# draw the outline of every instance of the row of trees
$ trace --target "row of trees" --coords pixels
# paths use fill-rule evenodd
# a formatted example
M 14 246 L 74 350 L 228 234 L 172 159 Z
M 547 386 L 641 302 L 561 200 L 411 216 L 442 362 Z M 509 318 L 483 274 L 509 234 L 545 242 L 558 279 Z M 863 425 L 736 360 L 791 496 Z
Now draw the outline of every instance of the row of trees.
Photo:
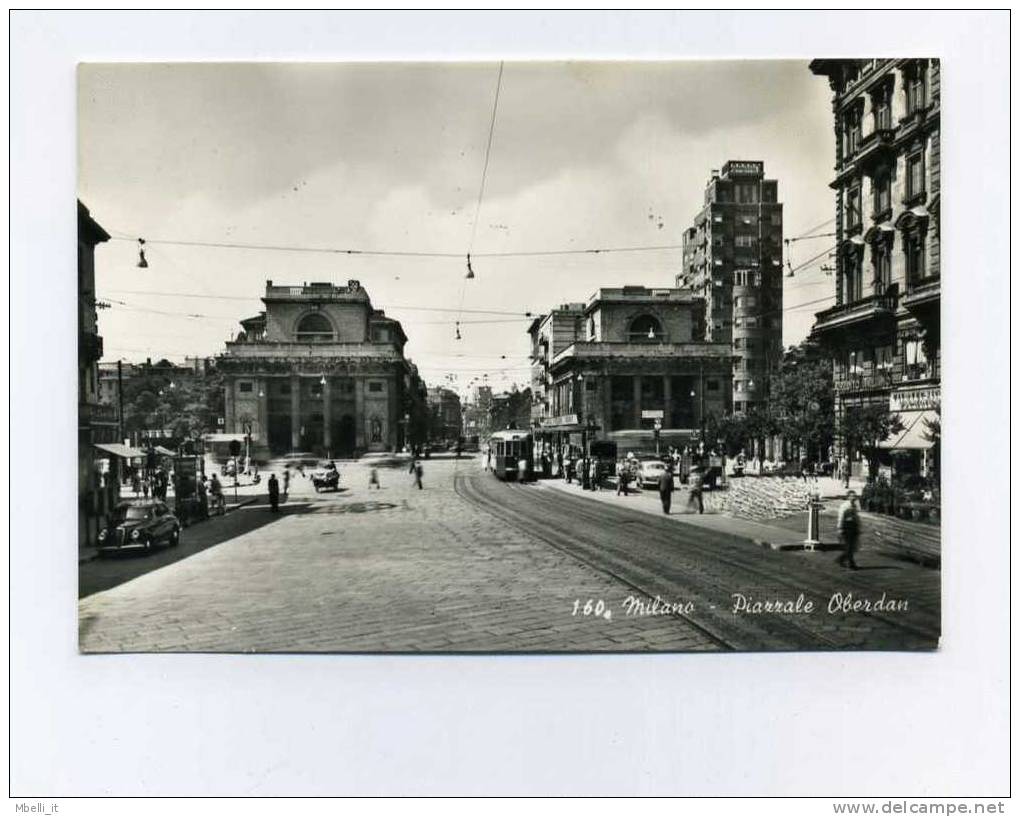
M 169 429 L 173 437 L 179 440 L 192 439 L 204 433 L 216 431 L 218 427 L 218 418 L 224 416 L 224 386 L 222 374 L 211 372 L 203 376 L 174 376 L 161 367 L 158 371 L 147 370 L 124 381 L 123 388 L 123 423 L 125 434 L 139 433 L 152 429 Z
M 705 435 L 707 440 L 721 440 L 726 453 L 732 456 L 744 449 L 750 449 L 755 442 L 762 451 L 767 438 L 781 434 L 787 442 L 798 446 L 804 456 L 813 461 L 824 461 L 833 442 L 836 425 L 832 362 L 817 344 L 806 341 L 800 345 L 789 349 L 771 379 L 769 403 L 752 408 L 743 415 L 720 418 L 713 416 L 706 418 Z M 849 408 L 841 418 L 839 431 L 842 441 L 849 450 L 861 452 L 869 462 L 871 474 L 876 474 L 880 443 L 903 429 L 900 419 L 883 404 Z

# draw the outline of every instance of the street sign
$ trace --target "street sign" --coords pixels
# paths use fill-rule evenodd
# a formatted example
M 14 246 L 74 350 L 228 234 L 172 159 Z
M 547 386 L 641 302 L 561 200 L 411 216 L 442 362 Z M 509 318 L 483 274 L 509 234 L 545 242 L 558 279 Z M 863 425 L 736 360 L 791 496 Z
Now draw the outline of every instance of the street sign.
M 220 426 L 224 426 L 225 424 L 225 418 L 223 417 L 218 417 L 217 421 L 217 425 Z
M 664 410 L 642 410 L 642 419 L 653 419 L 662 420 L 664 416 Z
M 657 418 L 654 422 L 654 427 L 655 431 L 658 431 L 662 429 L 662 420 Z

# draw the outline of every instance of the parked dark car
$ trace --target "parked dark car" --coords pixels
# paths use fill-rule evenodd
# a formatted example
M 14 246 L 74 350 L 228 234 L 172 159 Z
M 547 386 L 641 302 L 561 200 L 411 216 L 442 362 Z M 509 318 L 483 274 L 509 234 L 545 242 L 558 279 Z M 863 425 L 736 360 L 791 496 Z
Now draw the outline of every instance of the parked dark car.
M 179 543 L 181 526 L 177 518 L 163 502 L 158 500 L 139 500 L 122 503 L 116 507 L 108 526 L 99 532 L 97 548 L 100 554 L 138 550 L 150 552 L 158 545 L 175 546 Z

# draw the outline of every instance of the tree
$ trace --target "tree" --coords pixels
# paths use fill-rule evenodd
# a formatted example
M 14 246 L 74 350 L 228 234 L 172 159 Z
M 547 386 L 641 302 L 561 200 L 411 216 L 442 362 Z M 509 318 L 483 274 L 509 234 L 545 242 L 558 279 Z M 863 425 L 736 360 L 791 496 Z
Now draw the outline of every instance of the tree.
M 797 443 L 819 461 L 823 459 L 832 441 L 835 420 L 832 363 L 817 344 L 806 341 L 787 351 L 771 381 L 770 407 L 774 431 Z
M 177 440 L 192 439 L 202 434 L 218 430 L 218 420 L 224 413 L 223 375 L 213 372 L 200 376 L 194 376 L 188 371 L 182 371 L 182 375 L 174 380 L 163 374 L 144 373 L 125 381 L 123 391 L 124 427 L 127 432 L 139 432 L 149 429 L 168 429 Z
M 849 452 L 860 451 L 868 461 L 869 469 L 869 481 L 873 481 L 877 474 L 879 445 L 891 435 L 901 432 L 904 427 L 898 414 L 890 411 L 886 405 L 880 403 L 861 407 L 848 407 L 843 414 L 841 428 L 844 441 Z
M 941 408 L 939 403 L 934 407 L 935 417 L 931 419 L 924 418 L 925 429 L 922 435 L 925 440 L 932 443 L 932 479 L 937 486 L 940 476 L 941 432 Z

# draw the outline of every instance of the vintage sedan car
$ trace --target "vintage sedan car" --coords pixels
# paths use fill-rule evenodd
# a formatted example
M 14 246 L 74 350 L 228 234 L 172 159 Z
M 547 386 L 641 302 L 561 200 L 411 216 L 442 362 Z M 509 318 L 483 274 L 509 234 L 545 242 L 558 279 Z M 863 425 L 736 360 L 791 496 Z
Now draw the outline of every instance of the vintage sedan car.
M 108 526 L 99 532 L 97 548 L 101 555 L 111 553 L 138 550 L 150 552 L 158 545 L 175 546 L 179 543 L 181 526 L 177 518 L 163 502 L 158 500 L 139 500 L 120 504 L 115 509 Z
M 648 487 L 657 489 L 659 480 L 662 475 L 667 469 L 666 463 L 657 458 L 640 459 L 638 473 L 638 480 L 640 487 L 644 488 Z

